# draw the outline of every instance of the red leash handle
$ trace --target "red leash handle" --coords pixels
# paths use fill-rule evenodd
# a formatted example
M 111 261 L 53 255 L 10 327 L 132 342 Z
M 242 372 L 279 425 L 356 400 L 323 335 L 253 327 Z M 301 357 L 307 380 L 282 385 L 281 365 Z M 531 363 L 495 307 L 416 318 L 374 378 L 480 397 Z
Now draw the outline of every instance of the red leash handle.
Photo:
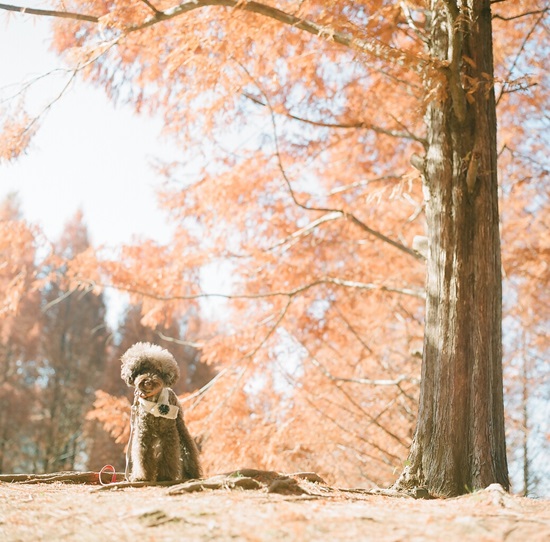
M 117 479 L 116 478 L 116 473 L 115 468 L 111 465 L 106 465 L 100 470 L 99 475 L 99 481 L 102 486 L 108 485 L 110 483 L 116 483 Z M 106 483 L 103 483 L 102 478 L 102 474 L 108 470 L 112 471 L 112 474 L 111 481 Z

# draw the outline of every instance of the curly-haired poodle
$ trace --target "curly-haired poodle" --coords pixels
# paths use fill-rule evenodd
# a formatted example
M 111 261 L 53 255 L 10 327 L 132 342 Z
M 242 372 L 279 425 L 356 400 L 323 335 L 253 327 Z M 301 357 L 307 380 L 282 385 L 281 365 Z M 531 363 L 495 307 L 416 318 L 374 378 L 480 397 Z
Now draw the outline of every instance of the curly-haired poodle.
M 132 408 L 132 422 L 128 461 L 130 481 L 171 481 L 200 478 L 202 474 L 199 459 L 199 453 L 195 443 L 188 431 L 183 418 L 183 412 L 176 394 L 169 387 L 179 378 L 179 368 L 173 356 L 166 350 L 157 345 L 139 342 L 133 345 L 122 357 L 121 377 L 130 386 L 135 387 L 135 399 Z

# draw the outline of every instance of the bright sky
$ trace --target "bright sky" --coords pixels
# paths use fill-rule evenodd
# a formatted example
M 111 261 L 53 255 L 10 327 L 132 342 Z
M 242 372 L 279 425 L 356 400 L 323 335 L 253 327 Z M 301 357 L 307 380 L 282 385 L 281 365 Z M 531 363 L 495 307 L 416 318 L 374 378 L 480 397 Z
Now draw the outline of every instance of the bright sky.
M 175 151 L 160 136 L 161 120 L 138 117 L 127 107 L 114 107 L 102 90 L 79 80 L 48 112 L 28 153 L 13 164 L 0 164 L 0 200 L 13 190 L 19 193 L 25 218 L 42 226 L 49 239 L 58 237 L 66 221 L 71 218 L 78 208 L 82 208 L 94 245 L 114 245 L 130 241 L 134 235 L 151 237 L 161 241 L 168 241 L 170 230 L 163 213 L 157 208 L 155 190 L 161 181 L 155 174 L 151 165 L 156 157 L 167 158 Z M 0 101 L 16 92 L 17 84 L 64 66 L 59 58 L 49 51 L 49 21 L 38 17 L 0 13 Z M 60 92 L 66 79 L 54 75 L 39 84 L 29 95 L 29 110 L 38 111 Z
M 176 147 L 161 137 L 162 119 L 139 117 L 128 107 L 113 105 L 102 90 L 80 80 L 74 82 L 70 89 L 48 112 L 28 152 L 12 164 L 0 164 L 0 200 L 12 191 L 19 194 L 24 216 L 30 222 L 41 226 L 48 239 L 56 240 L 67 222 L 81 207 L 93 246 L 114 246 L 130 242 L 135 236 L 152 238 L 160 242 L 169 242 L 171 230 L 166 214 L 157 207 L 156 189 L 163 180 L 155 174 L 152 166 L 156 159 L 173 159 L 178 156 Z M 14 94 L 23 82 L 65 66 L 59 58 L 49 51 L 49 19 L 29 15 L 11 14 L 0 11 L 0 110 L 4 99 Z M 42 80 L 29 95 L 26 104 L 30 112 L 38 112 L 60 93 L 68 77 L 53 75 Z M 227 271 L 214 267 L 203 274 L 201 284 L 205 291 L 223 292 L 231 288 Z M 109 307 L 109 324 L 115 326 L 126 298 L 106 290 Z M 204 317 L 220 316 L 225 306 L 225 300 L 214 298 L 203 303 Z

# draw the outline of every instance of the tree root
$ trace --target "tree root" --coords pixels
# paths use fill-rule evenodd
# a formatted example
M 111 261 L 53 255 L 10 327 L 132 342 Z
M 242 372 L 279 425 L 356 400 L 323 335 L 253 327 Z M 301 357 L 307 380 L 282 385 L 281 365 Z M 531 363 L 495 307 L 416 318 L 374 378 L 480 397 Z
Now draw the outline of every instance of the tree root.
M 421 499 L 432 498 L 424 488 L 402 489 L 367 489 L 335 488 L 328 486 L 320 476 L 312 472 L 299 472 L 288 474 L 271 471 L 245 468 L 204 479 L 150 482 L 144 481 L 129 482 L 125 480 L 125 473 L 116 473 L 116 482 L 110 482 L 113 476 L 112 472 L 103 472 L 102 479 L 103 484 L 93 491 L 107 491 L 115 489 L 150 487 L 171 487 L 167 494 L 174 495 L 219 489 L 232 490 L 262 490 L 268 493 L 295 496 L 325 497 L 349 494 L 368 496 L 377 495 L 392 497 Z M 53 483 L 61 483 L 95 485 L 100 485 L 99 472 L 87 472 L 68 471 L 43 474 L 10 474 L 0 475 L 0 482 L 24 484 Z
M 8 474 L 0 475 L 0 482 L 29 484 L 46 483 L 54 483 L 58 482 L 65 483 L 96 484 L 100 484 L 99 472 L 89 471 L 90 472 L 67 471 L 62 472 L 39 474 Z M 104 472 L 102 478 L 103 483 L 108 483 L 113 476 L 112 472 Z M 124 473 L 116 473 L 116 482 L 124 480 Z

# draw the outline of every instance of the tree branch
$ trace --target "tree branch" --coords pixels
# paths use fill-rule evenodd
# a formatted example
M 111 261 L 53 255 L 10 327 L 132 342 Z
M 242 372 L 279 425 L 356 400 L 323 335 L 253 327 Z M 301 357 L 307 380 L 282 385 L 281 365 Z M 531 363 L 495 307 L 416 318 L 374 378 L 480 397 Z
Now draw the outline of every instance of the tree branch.
M 382 425 L 379 420 L 382 415 L 388 408 L 388 406 L 385 408 L 375 416 L 371 414 L 366 410 L 356 401 L 353 398 L 344 387 L 341 382 L 330 373 L 316 358 L 307 346 L 300 341 L 298 341 L 306 351 L 308 354 L 308 358 L 312 363 L 316 367 L 330 380 L 335 382 L 335 386 L 342 395 L 360 412 L 361 416 L 368 419 L 370 423 L 366 426 L 373 424 L 404 447 L 408 447 L 408 444 L 404 442 L 400 437 L 393 432 Z M 374 446 L 381 451 L 384 451 L 376 445 Z M 345 408 L 341 405 L 336 405 L 340 408 Z M 353 414 L 349 409 L 345 409 L 352 414 Z M 360 438 L 358 435 L 354 435 Z M 390 403 L 394 401 L 393 399 Z
M 161 332 L 157 330 L 155 332 L 159 338 L 167 342 L 170 342 L 178 345 L 185 346 L 197 349 L 204 347 L 204 343 L 201 343 L 181 340 L 174 337 L 168 336 Z
M 403 0 L 399 0 L 400 6 L 406 20 L 408 26 L 414 33 L 423 43 L 427 44 L 429 40 L 425 32 L 421 31 L 418 27 L 416 22 L 413 18 L 411 11 L 407 4 Z
M 156 8 L 149 0 L 140 0 L 145 4 L 156 14 L 158 14 L 162 12 Z
M 373 37 L 366 39 L 357 38 L 352 35 L 337 31 L 330 27 L 321 25 L 312 21 L 287 13 L 277 8 L 253 0 L 185 0 L 180 3 L 163 11 L 157 11 L 143 22 L 127 27 L 122 34 L 127 34 L 148 28 L 160 22 L 169 20 L 189 12 L 205 7 L 222 6 L 253 13 L 269 18 L 322 38 L 370 55 L 376 58 L 387 60 L 399 65 L 411 67 L 415 72 L 424 74 L 427 68 L 441 67 L 434 59 L 418 55 L 389 46 Z M 0 9 L 34 15 L 64 18 L 98 23 L 100 18 L 96 16 L 65 11 L 48 10 L 29 8 L 6 4 L 0 4 Z
M 343 123 L 335 123 L 312 120 L 294 115 L 289 112 L 282 114 L 291 119 L 307 124 L 318 127 L 336 129 L 365 129 L 373 131 L 376 133 L 393 137 L 413 140 L 419 142 L 426 148 L 427 143 L 426 140 L 415 135 L 407 130 L 401 132 L 385 128 L 362 121 Z M 267 106 L 267 104 L 248 93 L 243 92 L 244 96 L 260 106 Z
M 547 13 L 550 9 L 550 8 L 544 8 L 544 9 L 525 12 L 514 16 L 506 17 L 499 14 L 496 14 L 492 16 L 493 19 L 497 19 L 505 21 L 509 21 L 521 18 L 532 15 L 541 14 Z
M 255 81 L 259 90 L 263 95 L 270 112 L 274 136 L 275 154 L 280 172 L 287 186 L 292 199 L 296 205 L 305 210 L 329 213 L 341 213 L 342 216 L 373 236 L 389 244 L 413 257 L 418 260 L 422 259 L 416 252 L 402 244 L 386 236 L 380 232 L 371 228 L 351 213 L 341 209 L 308 206 L 298 201 L 298 200 L 283 165 L 279 146 L 279 142 L 277 126 L 274 110 L 267 95 Z
M 235 371 L 235 366 L 244 359 L 249 358 L 249 360 L 262 348 L 265 343 L 274 332 L 286 314 L 290 306 L 291 299 L 289 299 L 277 318 L 276 322 L 270 329 L 267 334 L 257 347 L 239 359 L 234 360 L 227 366 L 221 370 L 208 382 L 202 387 L 186 397 L 180 400 L 182 404 L 190 401 L 196 399 L 189 408 L 191 410 L 195 408 L 202 400 L 204 395 L 219 381 L 231 371 Z M 266 324 L 266 320 L 265 320 L 258 325 Z M 200 345 L 201 349 L 205 345 Z M 242 374 L 239 379 L 243 376 Z
M 273 291 L 264 293 L 244 294 L 202 293 L 182 295 L 162 295 L 144 291 L 136 288 L 122 286 L 118 286 L 111 284 L 97 284 L 90 281 L 81 281 L 80 284 L 91 290 L 96 287 L 114 289 L 125 292 L 160 301 L 175 301 L 194 300 L 204 298 L 220 298 L 233 300 L 250 299 L 266 299 L 274 297 L 282 297 L 293 298 L 317 286 L 324 285 L 332 285 L 361 290 L 370 291 L 376 290 L 391 293 L 397 293 L 423 299 L 426 297 L 423 291 L 406 288 L 399 288 L 372 283 L 365 283 L 330 277 L 325 277 L 312 282 L 287 291 Z
M 510 78 L 531 36 L 534 32 L 539 24 L 544 18 L 545 13 L 541 13 L 525 37 L 512 64 L 509 69 L 506 79 Z M 504 90 L 504 86 L 503 86 L 496 100 L 496 105 L 498 106 L 500 101 L 505 93 Z
M 85 21 L 95 23 L 99 23 L 99 17 L 83 14 L 73 12 L 52 10 L 30 8 L 0 3 L 0 9 L 8 11 L 17 12 L 24 14 L 62 18 Z
M 404 174 L 389 174 L 378 177 L 370 179 L 359 181 L 354 182 L 348 185 L 342 185 L 335 188 L 328 193 L 328 196 L 333 196 L 341 193 L 368 185 L 377 182 L 401 179 Z
M 393 458 L 393 460 L 399 463 L 402 459 L 391 452 L 380 447 L 379 445 L 339 422 L 336 417 L 332 416 L 318 406 L 320 402 L 318 401 L 313 401 L 306 396 L 304 399 L 318 414 L 331 422 L 342 431 L 352 436 L 376 449 L 386 457 L 386 464 L 393 465 L 392 461 L 387 458 Z M 378 427 L 383 430 L 383 427 Z
M 403 382 L 410 382 L 414 384 L 419 384 L 420 380 L 418 378 L 402 375 L 395 379 L 374 379 L 358 377 L 360 378 L 352 378 L 337 376 L 333 375 L 326 367 L 313 356 L 311 356 L 310 361 L 330 380 L 336 382 L 354 383 L 372 386 L 397 386 Z
M 302 228 L 289 235 L 283 240 L 278 242 L 265 250 L 272 251 L 286 246 L 290 246 L 296 243 L 300 239 L 310 234 L 319 226 L 325 223 L 343 218 L 343 215 L 339 212 L 329 212 L 314 220 Z

